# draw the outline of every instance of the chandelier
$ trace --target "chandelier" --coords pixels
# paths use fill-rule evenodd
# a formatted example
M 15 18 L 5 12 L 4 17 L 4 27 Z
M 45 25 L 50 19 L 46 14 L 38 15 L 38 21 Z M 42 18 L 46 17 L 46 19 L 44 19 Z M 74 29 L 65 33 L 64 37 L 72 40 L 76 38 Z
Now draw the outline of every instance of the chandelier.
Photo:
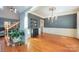
M 15 8 L 11 7 L 10 6 L 10 11 L 16 13 L 17 10 Z
M 49 21 L 50 19 L 53 23 L 54 20 L 57 20 L 57 17 L 54 13 L 56 9 L 55 7 L 49 7 L 50 16 L 49 14 L 48 19 Z

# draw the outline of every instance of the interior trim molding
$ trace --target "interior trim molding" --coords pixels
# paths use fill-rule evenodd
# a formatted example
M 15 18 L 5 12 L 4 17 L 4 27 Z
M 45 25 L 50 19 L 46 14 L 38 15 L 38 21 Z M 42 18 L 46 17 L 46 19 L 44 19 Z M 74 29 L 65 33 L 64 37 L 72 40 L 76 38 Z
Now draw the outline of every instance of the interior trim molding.
M 75 39 L 77 35 L 76 32 L 77 34 L 77 29 L 73 29 L 63 28 L 43 28 L 43 32 L 46 33 L 53 34 L 62 35 L 70 37 L 75 37 Z
M 63 12 L 56 14 L 59 16 L 67 15 L 72 14 L 74 14 L 78 12 L 76 11 L 65 11 L 67 12 Z
M 67 11 L 65 12 L 61 12 L 54 15 L 58 16 L 61 16 L 73 14 L 77 14 L 77 11 Z M 45 18 L 47 18 L 46 16 Z
M 44 18 L 46 18 L 34 12 L 33 11 L 37 9 L 39 6 L 34 6 L 36 7 L 33 7 L 27 12 L 30 13 L 39 17 Z
M 70 11 L 60 12 L 59 12 L 54 15 L 61 16 L 72 14 L 76 14 L 78 10 L 68 10 Z M 43 18 L 43 19 L 48 17 L 46 15 L 46 17 L 38 14 L 34 12 L 32 12 L 38 8 L 40 7 L 38 6 L 34 6 L 36 7 L 33 7 L 27 12 L 30 13 L 39 17 Z
M 46 18 L 38 14 L 33 12 L 29 12 L 29 13 L 37 16 L 43 19 Z
M 76 11 L 68 11 L 66 12 L 62 12 L 55 14 L 58 16 L 62 16 L 72 14 L 76 14 L 78 12 Z M 33 12 L 28 12 L 34 15 L 38 16 L 44 19 L 44 18 L 48 18 L 46 17 L 45 17 Z

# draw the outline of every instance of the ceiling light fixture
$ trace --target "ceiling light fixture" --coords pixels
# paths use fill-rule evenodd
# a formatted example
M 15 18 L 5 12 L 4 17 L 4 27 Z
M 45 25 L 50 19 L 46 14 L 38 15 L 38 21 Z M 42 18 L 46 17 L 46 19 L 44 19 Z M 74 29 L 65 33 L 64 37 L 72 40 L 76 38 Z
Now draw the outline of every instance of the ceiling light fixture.
M 50 16 L 49 14 L 48 19 L 49 20 L 53 21 L 52 22 L 57 19 L 57 17 L 54 13 L 56 9 L 55 7 L 49 7 Z
M 10 10 L 12 12 L 16 13 L 17 10 L 15 8 L 11 7 Z

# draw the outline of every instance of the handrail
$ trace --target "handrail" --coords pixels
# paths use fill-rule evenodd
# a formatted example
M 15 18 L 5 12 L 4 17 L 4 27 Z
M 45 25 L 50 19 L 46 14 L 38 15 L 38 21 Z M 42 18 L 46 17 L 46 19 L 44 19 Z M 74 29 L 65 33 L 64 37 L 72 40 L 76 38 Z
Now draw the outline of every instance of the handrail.
M 15 22 L 15 23 L 8 26 L 8 28 L 5 28 L 5 35 L 6 33 L 5 38 L 7 45 L 8 47 L 10 44 L 10 42 L 8 32 L 10 29 L 18 25 L 19 23 L 20 22 Z
M 7 28 L 8 30 L 14 27 L 20 23 L 18 22 L 15 23 L 11 25 L 11 26 Z

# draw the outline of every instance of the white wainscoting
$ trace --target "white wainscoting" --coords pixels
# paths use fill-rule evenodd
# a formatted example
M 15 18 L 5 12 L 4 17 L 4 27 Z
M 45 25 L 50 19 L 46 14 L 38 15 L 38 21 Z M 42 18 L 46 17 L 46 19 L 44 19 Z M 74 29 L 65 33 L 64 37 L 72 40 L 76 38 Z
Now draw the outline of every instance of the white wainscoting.
M 66 36 L 71 37 L 75 37 L 76 39 L 77 35 L 77 29 L 73 29 L 61 28 L 44 28 L 43 31 L 45 33 L 54 34 Z

